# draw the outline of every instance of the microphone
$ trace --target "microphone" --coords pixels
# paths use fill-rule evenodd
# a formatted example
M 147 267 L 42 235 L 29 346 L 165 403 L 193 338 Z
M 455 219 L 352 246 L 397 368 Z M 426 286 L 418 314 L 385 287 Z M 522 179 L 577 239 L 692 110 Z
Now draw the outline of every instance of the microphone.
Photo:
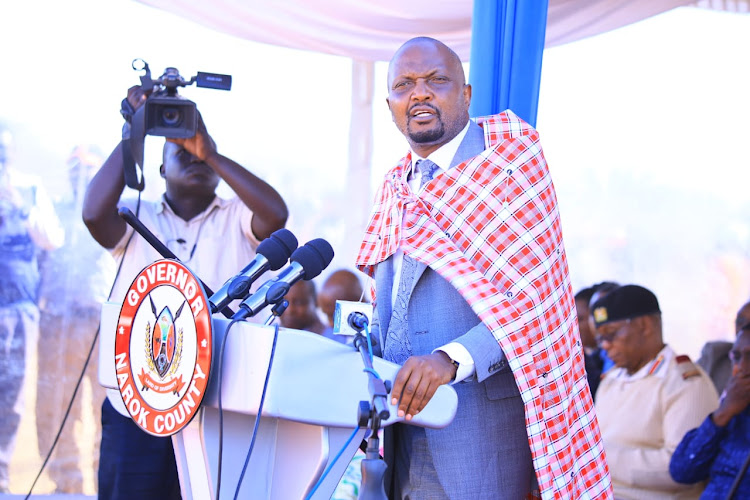
M 288 230 L 283 228 L 276 231 L 260 243 L 256 250 L 256 256 L 238 275 L 226 281 L 224 285 L 209 298 L 212 313 L 223 310 L 232 300 L 246 298 L 253 282 L 269 269 L 274 271 L 280 269 L 289 259 L 293 252 L 297 249 L 298 243 L 296 237 Z
M 274 304 L 282 300 L 292 285 L 301 279 L 310 280 L 316 277 L 329 265 L 333 258 L 334 252 L 331 246 L 326 240 L 318 238 L 310 241 L 293 252 L 290 259 L 291 263 L 276 277 L 263 284 L 256 292 L 241 303 L 238 311 L 233 315 L 232 319 L 242 320 L 255 315 L 269 304 Z
M 337 300 L 335 306 L 332 329 L 334 334 L 352 336 L 362 332 L 369 324 L 373 306 L 369 303 L 362 302 Z
M 368 318 L 363 313 L 359 312 L 354 312 L 354 313 L 349 314 L 347 324 L 358 331 L 364 330 L 363 329 L 368 326 L 369 322 Z

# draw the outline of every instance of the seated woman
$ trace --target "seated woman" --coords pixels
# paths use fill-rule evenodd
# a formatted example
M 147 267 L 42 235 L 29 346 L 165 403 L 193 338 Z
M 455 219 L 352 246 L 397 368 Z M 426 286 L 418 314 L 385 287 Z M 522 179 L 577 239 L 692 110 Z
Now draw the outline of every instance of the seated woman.
M 729 491 L 734 488 L 733 499 L 750 498 L 750 475 L 747 470 L 750 459 L 750 325 L 746 325 L 738 332 L 736 340 L 729 354 L 732 364 L 732 373 L 717 410 L 707 417 L 701 426 L 688 432 L 684 437 L 671 458 L 670 473 L 675 481 L 688 484 L 708 480 L 701 499 L 727 499 Z

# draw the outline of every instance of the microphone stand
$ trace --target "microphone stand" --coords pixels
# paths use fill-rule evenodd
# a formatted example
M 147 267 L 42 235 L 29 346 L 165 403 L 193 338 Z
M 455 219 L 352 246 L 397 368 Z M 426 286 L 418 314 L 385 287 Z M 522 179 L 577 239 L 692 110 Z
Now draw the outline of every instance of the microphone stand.
M 353 343 L 360 353 L 369 378 L 368 387 L 371 397 L 371 402 L 360 401 L 358 413 L 360 427 L 367 427 L 370 431 L 364 458 L 361 463 L 362 479 L 359 500 L 388 500 L 384 486 L 384 481 L 387 465 L 379 454 L 379 433 L 381 420 L 387 420 L 390 416 L 386 398 L 391 388 L 374 371 L 367 345 L 367 338 L 361 333 L 365 325 L 352 325 L 357 331 Z

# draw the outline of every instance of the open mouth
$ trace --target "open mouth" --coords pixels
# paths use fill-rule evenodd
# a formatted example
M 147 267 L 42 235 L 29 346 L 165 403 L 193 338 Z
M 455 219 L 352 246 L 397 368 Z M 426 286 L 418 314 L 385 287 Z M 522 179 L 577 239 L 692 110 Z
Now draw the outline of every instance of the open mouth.
M 410 109 L 409 117 L 410 121 L 414 121 L 421 122 L 430 120 L 436 117 L 438 114 L 437 110 L 430 107 L 422 106 L 418 106 Z

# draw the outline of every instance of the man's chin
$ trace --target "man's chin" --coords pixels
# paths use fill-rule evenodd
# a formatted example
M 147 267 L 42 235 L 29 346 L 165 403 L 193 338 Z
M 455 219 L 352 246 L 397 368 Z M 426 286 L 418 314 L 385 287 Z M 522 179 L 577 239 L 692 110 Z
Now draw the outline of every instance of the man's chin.
M 409 131 L 409 137 L 413 143 L 420 144 L 431 144 L 440 141 L 444 135 L 444 131 L 443 127 L 438 127 L 440 128 L 435 129 L 420 131 Z

